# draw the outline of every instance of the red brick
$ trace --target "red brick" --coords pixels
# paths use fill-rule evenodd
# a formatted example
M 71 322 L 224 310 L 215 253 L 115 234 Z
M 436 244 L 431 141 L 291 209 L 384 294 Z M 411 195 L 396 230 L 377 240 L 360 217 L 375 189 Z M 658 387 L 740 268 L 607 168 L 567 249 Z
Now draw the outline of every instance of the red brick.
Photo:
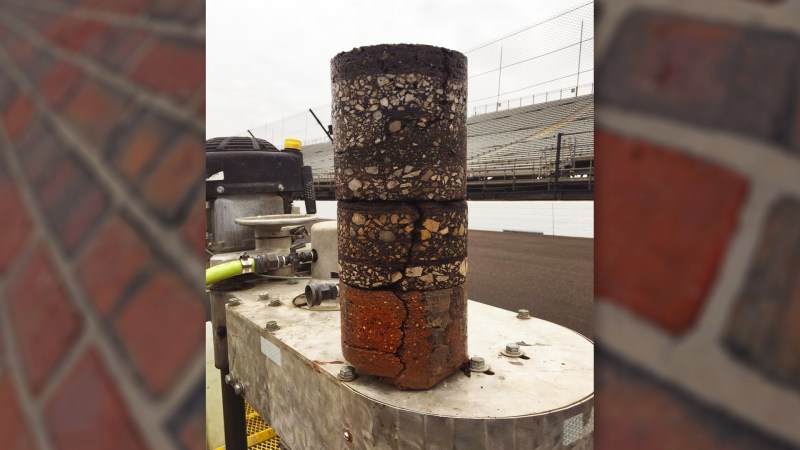
M 703 405 L 689 396 L 655 381 L 645 373 L 631 368 L 606 354 L 600 352 L 597 359 L 597 386 L 594 442 L 597 450 L 651 449 L 656 450 L 680 449 L 759 450 L 792 448 L 754 430 L 745 424 L 725 416 L 722 412 Z
M 205 311 L 202 298 L 193 292 L 181 281 L 169 273 L 161 273 L 156 277 L 136 295 L 121 313 L 114 325 L 132 362 L 144 379 L 149 390 L 156 394 L 161 394 L 177 380 L 189 361 L 199 354 L 204 344 L 203 327 L 194 325 L 201 324 L 205 318 Z M 165 342 L 170 348 L 165 352 Z
M 41 93 L 47 103 L 51 105 L 57 105 L 84 76 L 81 70 L 72 64 L 61 62 L 56 65 L 49 73 L 46 77 L 41 87 Z
M 193 250 L 199 255 L 206 255 L 206 240 L 205 236 L 206 226 L 205 228 L 206 214 L 204 196 L 198 196 L 196 200 L 193 202 L 193 206 L 183 226 L 182 233 Z
M 66 106 L 64 110 L 65 115 L 79 127 L 85 136 L 99 146 L 105 141 L 115 124 L 123 117 L 124 103 L 109 91 L 92 82 L 86 82 Z
M 154 171 L 146 180 L 143 190 L 143 196 L 154 207 L 163 213 L 172 214 L 186 196 L 188 191 L 203 178 L 205 158 L 203 143 L 196 136 L 192 135 L 180 139 L 168 152 L 159 163 Z
M 67 200 L 65 196 L 68 187 L 78 182 L 79 170 L 75 164 L 71 162 L 66 162 L 59 165 L 44 181 L 39 190 L 39 199 L 45 209 L 54 208 L 57 204 Z
M 680 334 L 693 324 L 705 301 L 732 233 L 736 227 L 739 210 L 748 186 L 743 178 L 724 169 L 681 154 L 671 149 L 601 131 L 596 137 L 597 173 L 596 197 L 602 200 L 602 207 L 597 208 L 595 222 L 595 293 L 653 322 L 671 333 Z
M 129 183 L 133 183 L 139 179 L 143 171 L 158 153 L 158 151 L 167 136 L 163 126 L 163 121 L 155 116 L 146 116 L 136 124 L 136 128 L 132 130 L 132 136 L 124 142 L 123 146 L 114 159 L 114 163 Z
M 142 57 L 131 72 L 131 78 L 140 83 L 151 88 L 185 99 L 191 98 L 202 89 L 205 81 L 205 51 L 201 48 L 192 48 L 166 44 L 154 44 Z
M 50 258 L 40 247 L 24 264 L 18 277 L 14 279 L 8 289 L 8 308 L 14 335 L 18 343 L 23 365 L 34 392 L 38 392 L 50 371 L 54 368 L 67 352 L 80 333 L 81 326 L 80 319 L 66 292 Z
M 50 25 L 44 33 L 47 38 L 57 45 L 75 51 L 80 51 L 92 40 L 97 37 L 107 28 L 105 24 L 95 21 L 76 19 L 67 15 L 59 15 Z
M 14 213 L 8 213 L 3 221 L 3 231 L 0 235 L 0 276 L 4 276 L 9 269 L 26 242 L 32 226 L 32 222 L 16 188 L 12 183 L 7 181 L 0 184 L 0 204 L 5 210 Z
M 33 428 L 28 426 L 23 418 L 23 413 L 17 396 L 18 390 L 15 386 L 9 374 L 0 372 L 0 424 L 0 438 L 3 448 L 18 450 L 34 450 L 37 448 L 34 444 L 30 431 Z
M 800 391 L 800 329 L 800 227 L 800 201 L 784 197 L 774 205 L 766 219 L 764 231 L 757 243 L 757 249 L 740 293 L 731 312 L 724 338 L 726 345 L 735 355 L 767 377 Z
M 115 216 L 110 219 L 96 237 L 80 265 L 78 272 L 82 285 L 98 311 L 104 315 L 110 313 L 122 294 L 132 287 L 131 283 L 139 276 L 149 263 L 152 256 L 148 246 L 131 226 L 121 218 Z M 108 264 L 108 257 L 113 254 L 114 264 Z
M 28 96 L 24 94 L 19 94 L 7 109 L 3 115 L 3 124 L 8 137 L 13 140 L 17 139 L 26 128 L 33 118 L 35 114 L 35 106 Z
M 675 120 L 724 129 L 771 141 L 784 141 L 783 117 L 790 106 L 790 100 L 785 94 L 796 80 L 795 69 L 800 40 L 788 34 L 764 29 L 725 25 L 652 11 L 636 11 L 623 20 L 599 70 L 598 81 L 598 100 L 604 102 L 669 117 Z
M 104 449 L 129 450 L 146 449 L 138 428 L 132 419 L 123 399 L 96 350 L 89 350 L 74 364 L 71 371 L 56 389 L 44 408 L 44 415 L 48 431 L 56 449 L 62 450 Z
M 60 237 L 65 247 L 71 251 L 77 249 L 80 243 L 86 238 L 93 227 L 102 216 L 108 206 L 107 196 L 102 190 L 94 188 L 84 193 L 72 203 L 69 214 L 63 218 L 62 227 L 60 230 Z
M 185 449 L 201 449 L 206 447 L 205 416 L 204 414 L 195 414 L 192 418 L 186 421 L 179 433 L 179 438 L 181 443 Z

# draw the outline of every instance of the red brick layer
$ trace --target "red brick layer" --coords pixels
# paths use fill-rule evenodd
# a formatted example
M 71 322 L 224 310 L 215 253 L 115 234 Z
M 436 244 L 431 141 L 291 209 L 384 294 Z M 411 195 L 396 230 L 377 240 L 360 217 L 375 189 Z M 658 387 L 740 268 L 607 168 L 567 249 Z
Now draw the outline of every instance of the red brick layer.
M 692 326 L 707 297 L 736 224 L 739 211 L 749 184 L 742 177 L 720 167 L 686 156 L 669 148 L 601 131 L 596 136 L 597 179 L 596 194 L 603 204 L 595 210 L 595 293 L 633 312 L 673 334 L 680 334 Z
M 401 389 L 429 389 L 458 369 L 467 361 L 466 308 L 466 292 L 463 286 L 427 292 L 415 291 L 400 293 L 383 290 L 363 290 L 342 284 L 341 307 L 343 355 L 360 373 L 378 376 Z

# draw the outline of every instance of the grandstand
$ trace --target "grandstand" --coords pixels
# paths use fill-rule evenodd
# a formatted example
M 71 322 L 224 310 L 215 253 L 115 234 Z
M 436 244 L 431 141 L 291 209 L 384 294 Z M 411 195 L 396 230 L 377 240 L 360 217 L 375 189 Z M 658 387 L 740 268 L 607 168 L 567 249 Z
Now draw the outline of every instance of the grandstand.
M 469 199 L 524 200 L 551 199 L 593 199 L 594 183 L 594 94 L 590 94 L 559 100 L 540 103 L 488 113 L 474 115 L 467 120 L 467 170 Z M 317 198 L 333 200 L 333 150 L 331 142 L 305 146 L 303 150 L 305 163 L 313 168 Z

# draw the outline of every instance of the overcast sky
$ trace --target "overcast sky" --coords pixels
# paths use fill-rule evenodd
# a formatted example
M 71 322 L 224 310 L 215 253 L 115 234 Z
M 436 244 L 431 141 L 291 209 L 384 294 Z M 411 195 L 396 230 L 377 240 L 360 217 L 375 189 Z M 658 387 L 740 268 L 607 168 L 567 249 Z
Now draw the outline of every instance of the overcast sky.
M 321 1 L 207 0 L 207 79 L 206 138 L 237 134 L 247 129 L 289 116 L 330 101 L 330 60 L 335 54 L 355 47 L 385 43 L 419 43 L 446 47 L 462 52 L 528 26 L 585 2 L 585 0 L 507 0 L 503 1 L 431 0 L 376 1 L 356 0 Z

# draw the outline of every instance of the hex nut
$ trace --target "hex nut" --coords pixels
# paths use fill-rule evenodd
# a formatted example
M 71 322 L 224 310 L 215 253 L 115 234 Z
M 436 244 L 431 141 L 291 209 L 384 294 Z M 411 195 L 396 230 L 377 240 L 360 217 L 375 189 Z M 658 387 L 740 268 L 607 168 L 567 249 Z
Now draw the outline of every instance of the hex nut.
M 517 357 L 522 356 L 523 353 L 522 353 L 518 344 L 516 343 L 509 343 L 505 346 L 505 350 L 501 353 L 506 356 L 513 357 Z
M 339 372 L 338 377 L 341 381 L 345 381 L 346 382 L 354 380 L 357 376 L 355 369 L 353 366 L 346 365 L 341 368 Z
M 484 372 L 489 369 L 485 362 L 484 358 L 476 356 L 473 356 L 470 360 L 470 370 L 476 372 Z
M 225 190 L 224 186 L 220 185 L 219 184 L 216 188 L 216 191 L 218 194 L 222 194 L 226 191 Z
M 529 311 L 526 309 L 519 309 L 518 311 L 517 318 L 519 319 L 526 320 L 531 318 Z
M 231 374 L 229 373 L 230 374 L 226 374 L 224 378 L 225 383 L 229 385 L 233 382 L 233 378 Z
M 268 291 L 263 293 L 259 294 L 259 300 L 269 300 L 271 297 Z
M 280 328 L 277 322 L 278 321 L 271 320 L 273 321 L 268 321 L 265 326 L 265 329 L 269 331 L 275 331 L 279 329 Z
M 281 305 L 281 301 L 279 299 L 275 298 L 274 298 L 270 300 L 268 306 L 272 307 L 279 306 Z
M 234 307 L 240 305 L 241 303 L 240 299 L 234 298 L 227 302 L 228 306 Z

